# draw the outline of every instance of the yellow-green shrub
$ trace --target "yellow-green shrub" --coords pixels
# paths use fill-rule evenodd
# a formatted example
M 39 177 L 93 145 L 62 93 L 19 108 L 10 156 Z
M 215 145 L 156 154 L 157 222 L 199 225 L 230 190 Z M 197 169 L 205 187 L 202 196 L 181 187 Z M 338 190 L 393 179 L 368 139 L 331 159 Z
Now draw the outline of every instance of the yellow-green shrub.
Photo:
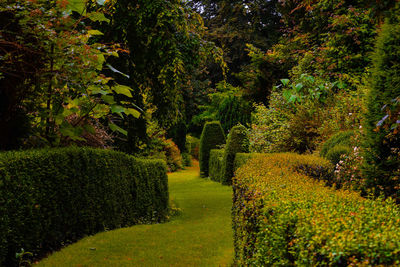
M 38 257 L 86 235 L 90 235 L 102 231 L 131 225 L 142 222 L 161 221 L 166 218 L 168 205 L 168 183 L 165 163 L 160 160 L 138 159 L 120 152 L 105 150 L 82 148 L 68 148 L 46 150 L 0 153 L 0 266 L 16 266 L 15 256 L 22 248 Z
M 251 159 L 243 166 L 237 170 L 233 182 L 234 193 L 233 218 L 235 253 L 235 263 L 240 266 L 336 266 L 361 265 L 365 266 L 378 265 L 400 265 L 400 208 L 391 201 L 372 200 L 364 199 L 354 192 L 334 189 L 295 170 L 302 166 L 319 166 L 329 171 L 331 165 L 326 161 L 314 156 L 304 156 L 286 153 L 287 154 L 267 154 L 259 155 Z

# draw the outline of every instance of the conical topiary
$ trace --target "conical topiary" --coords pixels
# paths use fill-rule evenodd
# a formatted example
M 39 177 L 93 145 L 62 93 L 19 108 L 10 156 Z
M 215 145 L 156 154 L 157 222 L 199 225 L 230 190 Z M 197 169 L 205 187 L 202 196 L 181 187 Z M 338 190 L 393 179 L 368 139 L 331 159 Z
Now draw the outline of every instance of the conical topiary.
M 232 128 L 229 133 L 225 150 L 223 162 L 224 166 L 223 167 L 223 174 L 221 180 L 222 184 L 230 185 L 232 182 L 232 178 L 234 174 L 234 165 L 235 155 L 238 153 L 249 153 L 249 140 L 247 134 L 247 129 L 242 125 L 237 125 Z
M 219 146 L 225 144 L 225 136 L 222 128 L 220 122 L 216 121 L 211 121 L 213 122 L 208 122 L 204 125 L 200 141 L 199 161 L 200 167 L 200 177 L 208 177 L 209 173 L 209 164 L 210 150 L 212 149 L 219 148 Z

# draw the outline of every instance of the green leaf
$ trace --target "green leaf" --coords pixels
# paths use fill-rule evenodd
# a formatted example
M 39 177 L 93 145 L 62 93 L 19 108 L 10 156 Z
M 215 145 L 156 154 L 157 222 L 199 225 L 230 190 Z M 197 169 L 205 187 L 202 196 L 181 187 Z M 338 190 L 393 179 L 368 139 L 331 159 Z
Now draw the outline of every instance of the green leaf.
M 287 86 L 289 84 L 290 80 L 288 79 L 281 79 L 282 84 L 285 86 Z
M 94 22 L 98 22 L 97 21 L 101 22 L 103 21 L 108 23 L 111 21 L 105 17 L 103 13 L 99 12 L 92 12 L 85 15 L 87 16 L 87 17 Z
M 119 105 L 114 104 L 112 105 L 111 106 L 111 111 L 114 113 L 120 113 L 125 112 L 125 108 Z
M 109 95 L 102 95 L 101 97 L 103 101 L 107 103 L 108 104 L 112 105 L 116 103 L 113 96 Z
M 132 97 L 131 90 L 133 90 L 129 87 L 124 85 L 117 85 L 112 88 L 116 93 L 124 95 L 128 97 Z
M 126 137 L 128 134 L 129 133 L 125 130 L 121 128 L 113 123 L 109 123 L 109 126 L 112 131 L 117 131 L 125 135 Z
M 68 1 L 67 10 L 71 12 L 74 11 L 80 14 L 82 14 L 85 9 L 86 5 L 86 0 L 70 0 Z
M 140 112 L 138 110 L 130 108 L 126 108 L 128 109 L 125 109 L 125 114 L 130 115 L 131 115 L 136 118 L 139 118 L 140 116 Z
M 295 88 L 297 92 L 301 92 L 299 91 L 303 88 L 303 84 L 301 83 L 297 83 L 299 84 L 296 84 Z
M 88 34 L 92 36 L 99 35 L 105 35 L 103 33 L 98 30 L 90 30 L 89 29 Z

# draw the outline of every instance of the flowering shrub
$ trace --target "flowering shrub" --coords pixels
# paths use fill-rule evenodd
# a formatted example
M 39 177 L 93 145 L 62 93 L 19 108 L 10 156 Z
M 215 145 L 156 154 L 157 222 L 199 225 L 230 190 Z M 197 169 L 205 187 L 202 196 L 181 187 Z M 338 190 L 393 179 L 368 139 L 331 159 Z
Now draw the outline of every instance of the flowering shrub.
M 235 263 L 239 266 L 313 266 L 317 265 L 326 266 L 343 266 L 400 265 L 400 234 L 398 230 L 400 226 L 400 210 L 391 199 L 385 201 L 365 199 L 355 192 L 343 190 L 336 190 L 313 179 L 301 172 L 293 172 L 299 165 L 314 166 L 330 166 L 325 160 L 314 156 L 304 156 L 286 153 L 287 154 L 270 154 L 258 155 L 251 159 L 243 166 L 237 170 L 233 183 L 234 194 L 233 219 L 235 254 Z

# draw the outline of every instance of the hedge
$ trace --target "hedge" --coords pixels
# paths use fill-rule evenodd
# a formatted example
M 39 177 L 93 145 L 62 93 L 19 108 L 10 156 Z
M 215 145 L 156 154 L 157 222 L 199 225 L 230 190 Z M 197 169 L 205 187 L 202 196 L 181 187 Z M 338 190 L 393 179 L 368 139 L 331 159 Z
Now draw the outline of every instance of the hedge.
M 200 175 L 202 177 L 209 177 L 209 164 L 210 150 L 213 149 L 219 148 L 219 146 L 225 144 L 225 136 L 222 128 L 220 122 L 216 121 L 206 122 L 204 126 L 200 140 L 200 151 L 199 155 Z
M 266 154 L 257 156 L 251 159 L 243 166 L 237 170 L 233 181 L 234 199 L 232 214 L 233 219 L 235 254 L 235 266 L 345 266 L 400 265 L 400 208 L 392 201 L 372 200 L 363 198 L 355 192 L 334 189 L 304 174 L 308 168 L 309 173 L 320 174 L 331 169 L 331 163 L 317 157 L 286 153 L 284 154 Z
M 351 147 L 351 138 L 354 134 L 355 136 L 355 131 L 350 130 L 346 131 L 342 131 L 337 133 L 333 135 L 323 144 L 320 152 L 320 156 L 325 157 L 331 149 L 338 145 L 346 146 Z
M 237 125 L 232 128 L 228 136 L 227 144 L 226 144 L 224 156 L 223 161 L 223 165 L 224 163 L 221 181 L 222 184 L 229 185 L 232 183 L 232 178 L 234 174 L 234 165 L 235 157 L 237 153 L 245 153 L 249 152 L 249 140 L 247 136 L 247 129 L 242 125 Z
M 86 236 L 102 231 L 131 225 L 144 222 L 162 221 L 166 218 L 168 207 L 168 183 L 165 163 L 160 160 L 147 160 L 137 159 L 120 152 L 82 148 L 57 149 L 0 153 L 0 266 L 16 266 L 16 253 L 23 249 L 34 254 L 35 258 L 39 258 L 47 253 Z
M 213 149 L 210 151 L 209 168 L 209 175 L 210 179 L 217 182 L 221 182 L 222 177 L 223 173 L 223 163 L 224 149 Z

